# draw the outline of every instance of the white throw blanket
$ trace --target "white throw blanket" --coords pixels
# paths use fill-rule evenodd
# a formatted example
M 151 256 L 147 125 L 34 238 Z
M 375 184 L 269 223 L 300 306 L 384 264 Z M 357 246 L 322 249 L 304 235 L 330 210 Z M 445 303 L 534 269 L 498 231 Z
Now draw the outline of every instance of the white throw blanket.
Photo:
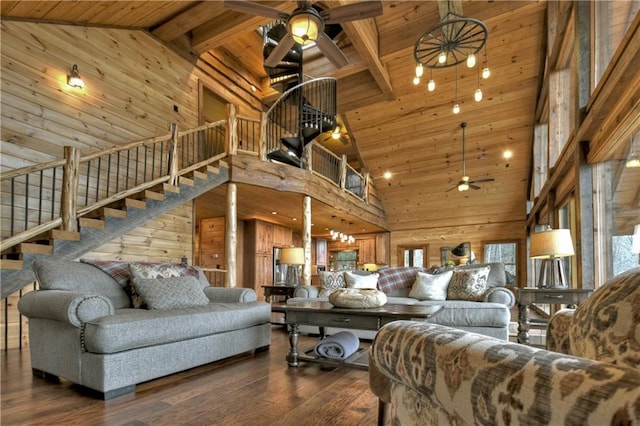
M 333 359 L 344 360 L 357 351 L 359 347 L 359 339 L 354 333 L 347 331 L 341 331 L 318 342 L 314 348 L 314 352 L 319 356 Z

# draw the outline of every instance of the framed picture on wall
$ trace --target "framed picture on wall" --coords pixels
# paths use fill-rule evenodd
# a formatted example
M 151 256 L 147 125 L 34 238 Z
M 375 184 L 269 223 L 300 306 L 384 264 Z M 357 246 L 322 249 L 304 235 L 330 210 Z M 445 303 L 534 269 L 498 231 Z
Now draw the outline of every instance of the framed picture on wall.
M 469 242 L 461 243 L 455 246 L 441 246 L 441 266 L 450 266 L 460 264 L 464 264 L 468 262 L 471 251 L 470 241 Z

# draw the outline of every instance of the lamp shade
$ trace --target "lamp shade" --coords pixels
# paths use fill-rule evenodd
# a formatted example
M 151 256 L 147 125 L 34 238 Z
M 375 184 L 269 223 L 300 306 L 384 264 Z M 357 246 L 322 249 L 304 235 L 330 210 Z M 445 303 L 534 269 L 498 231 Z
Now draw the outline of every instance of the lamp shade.
M 303 45 L 311 44 L 318 39 L 319 34 L 322 30 L 319 28 L 322 24 L 322 23 L 317 15 L 307 10 L 301 13 L 292 14 L 288 22 L 289 31 L 296 43 Z
M 300 265 L 304 264 L 304 249 L 301 247 L 291 247 L 289 248 L 283 248 L 281 252 L 280 263 L 290 265 Z
M 377 265 L 373 263 L 368 263 L 363 265 L 363 269 L 366 271 L 369 271 L 374 272 L 378 270 Z
M 632 239 L 632 245 L 631 252 L 636 254 L 640 253 L 640 224 L 636 224 L 634 228 L 634 233 Z
M 570 230 L 566 229 L 552 229 L 532 234 L 530 242 L 530 258 L 535 259 L 547 259 L 552 258 L 572 256 L 575 254 L 571 237 Z

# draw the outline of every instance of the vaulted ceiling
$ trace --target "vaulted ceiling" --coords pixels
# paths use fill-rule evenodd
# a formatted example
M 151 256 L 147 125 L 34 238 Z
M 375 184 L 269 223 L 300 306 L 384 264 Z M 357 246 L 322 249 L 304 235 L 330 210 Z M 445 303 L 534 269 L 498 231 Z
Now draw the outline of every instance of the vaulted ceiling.
M 341 25 L 344 31 L 335 38 L 350 62 L 338 70 L 315 48 L 305 51 L 304 73 L 317 77 L 337 77 L 339 111 L 348 134 L 348 145 L 338 141 L 334 148 L 350 155 L 350 160 L 369 172 L 375 183 L 386 211 L 390 230 L 406 230 L 420 227 L 456 226 L 524 220 L 531 165 L 531 150 L 538 98 L 544 71 L 546 46 L 545 1 L 490 1 L 462 1 L 463 15 L 483 20 L 488 28 L 487 56 L 492 77 L 481 82 L 485 98 L 477 104 L 472 97 L 478 83 L 477 70 L 461 66 L 453 68 L 434 71 L 436 91 L 428 92 L 424 83 L 414 87 L 414 45 L 420 36 L 439 21 L 440 15 L 436 1 L 383 1 L 383 15 Z M 173 47 L 205 58 L 211 56 L 222 59 L 240 76 L 239 84 L 256 85 L 256 98 L 273 99 L 275 94 L 268 86 L 262 55 L 262 39 L 256 29 L 270 20 L 227 9 L 222 1 L 93 1 L 89 2 L 41 1 L 26 2 L 2 1 L 2 17 L 53 22 L 141 29 Z M 460 124 L 466 121 L 467 174 L 473 179 L 495 178 L 478 190 L 450 191 L 461 177 L 462 135 Z M 268 216 L 275 207 L 251 200 L 264 200 L 265 196 L 240 198 L 239 211 Z M 267 5 L 291 12 L 296 6 L 294 1 L 268 1 Z M 462 112 L 456 116 L 451 112 L 456 84 Z M 297 198 L 282 195 L 283 208 L 296 210 Z M 348 1 L 318 2 L 322 8 L 336 7 Z M 216 215 L 212 202 L 199 215 Z M 502 156 L 505 149 L 513 150 L 513 157 L 506 161 Z M 391 172 L 391 179 L 382 178 L 385 172 Z M 211 194 L 213 199 L 224 194 Z M 294 212 L 286 216 L 300 216 Z

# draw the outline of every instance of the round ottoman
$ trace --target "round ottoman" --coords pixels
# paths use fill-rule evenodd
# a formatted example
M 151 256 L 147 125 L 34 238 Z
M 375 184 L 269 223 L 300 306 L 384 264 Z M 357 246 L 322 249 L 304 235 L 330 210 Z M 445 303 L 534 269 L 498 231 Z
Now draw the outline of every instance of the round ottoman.
M 335 291 L 329 295 L 329 302 L 336 307 L 347 308 L 371 308 L 383 306 L 387 301 L 386 294 L 376 289 L 370 288 L 342 288 Z

